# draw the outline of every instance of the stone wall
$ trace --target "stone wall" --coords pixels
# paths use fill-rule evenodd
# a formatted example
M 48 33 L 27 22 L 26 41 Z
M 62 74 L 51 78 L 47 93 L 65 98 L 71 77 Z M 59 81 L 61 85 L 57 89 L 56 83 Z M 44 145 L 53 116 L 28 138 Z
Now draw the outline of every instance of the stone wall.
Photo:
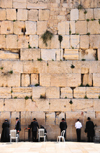
M 2 130 L 1 126 L 5 118 L 9 120 L 11 125 L 10 129 L 13 129 L 15 125 L 15 118 L 18 116 L 21 122 L 22 130 L 20 133 L 20 138 L 24 140 L 24 128 L 28 127 L 34 117 L 36 117 L 40 125 L 42 124 L 47 129 L 48 135 L 48 140 L 55 140 L 60 133 L 59 124 L 62 118 L 65 117 L 68 125 L 67 134 L 67 140 L 76 140 L 76 133 L 74 125 L 78 117 L 81 121 L 83 126 L 82 129 L 82 140 L 86 140 L 86 135 L 84 132 L 86 120 L 88 116 L 89 116 L 99 128 L 100 124 L 100 1 L 98 0 L 0 0 L 0 72 L 0 134 Z M 43 34 L 48 31 L 50 33 L 45 35 L 46 42 L 42 40 Z M 51 34 L 53 36 L 50 40 L 46 41 Z M 26 138 L 27 140 L 27 133 Z

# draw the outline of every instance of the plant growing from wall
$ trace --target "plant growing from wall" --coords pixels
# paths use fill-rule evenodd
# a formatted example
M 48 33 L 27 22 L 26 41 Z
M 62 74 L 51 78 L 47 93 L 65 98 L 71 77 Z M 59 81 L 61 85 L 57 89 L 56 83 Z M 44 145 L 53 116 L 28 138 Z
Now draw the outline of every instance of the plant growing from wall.
M 89 98 L 85 95 L 84 99 L 88 99 Z
M 29 43 L 28 48 L 32 48 Z
M 67 99 L 67 97 L 64 98 Z
M 49 31 L 47 29 L 46 31 L 41 37 L 43 41 L 43 42 L 47 47 L 47 41 L 52 39 L 53 35 L 54 34 Z
M 46 99 L 46 94 L 44 95 L 40 95 L 40 99 Z
M 87 14 L 87 11 L 85 9 L 84 14 Z
M 25 100 L 29 99 L 28 95 L 27 97 L 26 95 Z
M 37 58 L 37 61 L 42 61 L 42 58 Z
M 14 97 L 14 99 L 17 99 L 17 97 Z
M 100 25 L 100 18 L 98 21 Z
M 39 86 L 39 84 L 35 84 L 35 86 Z
M 72 104 L 73 104 L 72 100 L 70 100 L 69 103 Z
M 8 72 L 8 73 L 13 74 L 13 70 L 9 71 Z
M 72 64 L 71 67 L 72 69 L 76 67 Z
M 100 99 L 100 95 L 99 94 L 98 99 Z
M 87 33 L 88 37 L 90 34 L 91 33 Z
M 77 8 L 80 9 L 84 9 L 83 5 L 79 4 Z
M 90 87 L 90 85 L 88 84 L 86 84 L 86 87 Z
M 89 22 L 89 19 L 88 19 L 85 21 Z
M 3 67 L 0 67 L 1 70 L 3 70 Z
M 86 59 L 82 59 L 82 61 L 86 61 Z

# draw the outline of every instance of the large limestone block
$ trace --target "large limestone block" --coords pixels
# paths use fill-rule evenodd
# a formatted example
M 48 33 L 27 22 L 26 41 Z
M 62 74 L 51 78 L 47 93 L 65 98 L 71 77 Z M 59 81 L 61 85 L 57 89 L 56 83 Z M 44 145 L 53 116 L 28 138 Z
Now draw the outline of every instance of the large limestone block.
M 12 64 L 12 68 L 14 73 L 23 73 L 23 62 L 21 61 L 13 61 L 11 62 Z M 7 65 L 6 64 L 6 66 L 7 66 Z
M 96 19 L 97 18 L 93 17 L 93 12 L 94 14 L 93 9 L 86 9 L 87 13 L 86 14 L 86 19 L 94 19 L 92 18 Z
M 40 98 L 40 96 L 45 96 L 46 94 L 46 88 L 44 87 L 38 86 L 40 87 L 33 87 L 32 90 L 32 95 L 33 99 L 38 98 Z
M 73 65 L 75 66 L 72 70 L 73 75 L 74 73 L 78 74 L 76 73 L 80 74 L 81 72 L 81 61 L 73 61 L 72 64 Z
M 43 125 L 44 127 L 45 123 L 45 113 L 42 111 L 33 111 L 32 114 L 32 119 L 35 118 L 37 119 L 39 125 Z
M 23 28 L 25 28 L 25 23 L 22 21 L 15 21 L 14 24 L 14 33 L 17 34 L 23 34 L 22 29 Z
M 93 86 L 95 86 L 99 87 L 100 85 L 100 73 L 94 73 L 93 76 Z
M 73 97 L 72 90 L 70 87 L 64 87 L 66 88 L 61 88 L 61 98 L 72 98 Z
M 96 19 L 100 19 L 100 8 L 95 8 L 94 11 L 94 18 Z
M 2 73 L 0 76 L 0 81 L 1 79 L 0 86 L 5 87 L 10 87 L 15 86 L 16 87 L 20 86 L 20 74 L 11 74 L 7 72 L 8 73 Z
M 79 34 L 87 34 L 87 21 L 77 21 L 75 24 L 75 32 Z
M 25 111 L 37 111 L 38 109 L 38 108 L 35 102 L 34 102 L 30 99 L 26 100 L 25 101 Z
M 35 103 L 35 107 L 36 106 L 34 110 L 32 111 L 45 111 L 43 112 L 48 111 L 49 111 L 49 99 L 34 99 L 34 102 L 32 103 Z
M 0 9 L 0 20 L 6 20 L 6 10 L 4 9 Z
M 22 74 L 22 86 L 29 86 L 30 84 L 30 78 L 29 74 Z
M 71 40 L 70 45 L 71 49 L 72 47 L 77 48 L 79 48 L 79 35 L 71 35 Z
M 25 61 L 23 64 L 23 72 L 26 73 L 38 73 L 36 74 L 41 73 L 47 73 L 47 63 L 43 61 Z
M 18 48 L 28 48 L 29 42 L 29 35 L 18 35 L 18 41 L 17 39 L 18 43 Z
M 92 62 L 95 62 L 93 61 L 81 61 L 81 69 L 83 69 L 83 73 L 85 69 L 87 69 L 86 72 L 90 69 L 91 65 Z
M 69 103 L 70 99 L 50 99 L 49 104 L 49 111 L 61 111 L 62 112 L 71 111 L 71 104 Z
M 13 0 L 13 8 L 26 8 L 26 0 Z
M 64 119 L 65 117 L 65 113 L 61 112 L 56 112 L 56 125 L 59 125 L 63 117 Z
M 95 99 L 93 100 L 94 104 L 94 111 L 100 111 L 100 99 Z
M 8 51 L 0 51 L 0 59 L 13 59 L 11 60 L 19 59 L 19 54 L 15 53 L 12 53 Z
M 14 20 L 12 21 L 16 20 L 16 10 L 14 9 L 8 9 L 6 10 L 7 16 L 7 20 Z
M 32 88 L 30 87 L 12 87 L 12 97 L 15 98 L 13 97 L 21 98 L 25 98 L 26 96 L 31 97 L 32 95 Z
M 21 125 L 26 125 L 27 128 L 31 123 L 32 121 L 32 112 L 30 111 L 31 112 L 28 111 L 26 112 L 21 112 Z M 25 137 L 26 139 L 26 134 Z M 22 134 L 22 131 L 21 132 Z M 28 134 L 27 133 L 27 135 L 28 135 Z
M 63 49 L 56 49 L 55 52 L 55 58 L 58 62 L 59 61 L 63 60 Z
M 46 115 L 46 125 L 55 125 L 55 113 L 53 112 L 52 113 L 48 113 L 44 114 Z
M 41 49 L 41 58 L 44 60 L 55 60 L 55 49 Z
M 36 22 L 32 21 L 27 21 L 25 22 L 26 28 L 26 34 L 36 34 Z
M 2 21 L 1 26 L 1 34 L 13 34 L 13 22 L 11 21 Z
M 81 74 L 89 73 L 89 68 L 86 68 L 82 67 L 81 70 Z
M 45 9 L 46 10 L 42 9 L 44 10 L 40 9 L 39 10 L 39 18 L 40 22 L 41 20 L 45 21 L 43 20 L 48 20 L 49 18 L 50 11 Z
M 0 35 L 0 48 L 5 48 L 6 44 L 6 39 L 4 35 Z
M 86 118 L 90 117 L 92 120 L 92 122 L 94 118 L 95 120 L 95 111 L 86 111 L 88 112 L 84 112 L 84 118 L 88 119 Z
M 66 73 L 72 73 L 72 71 L 71 67 L 72 61 L 62 61 L 64 62 L 60 61 L 49 61 L 48 64 L 48 73 L 52 73 L 50 74 L 54 73 L 55 74 Z
M 20 113 L 18 112 L 11 111 L 13 112 L 9 115 L 11 115 L 11 120 L 10 118 L 12 128 L 15 128 L 16 121 L 16 117 L 18 117 L 20 120 Z
M 35 48 L 33 47 L 38 48 L 38 38 L 39 40 L 38 35 L 30 35 L 29 38 L 29 42 L 31 43 L 29 43 L 31 47 L 32 47 Z
M 89 72 L 92 73 L 99 73 L 100 71 L 100 61 L 91 61 L 90 69 Z
M 58 87 L 46 87 L 46 97 L 49 98 L 59 98 L 60 96 L 60 91 Z
M 69 36 L 68 35 L 64 35 L 63 38 L 62 42 L 61 43 L 61 48 L 69 48 Z
M 37 74 L 31 74 L 31 85 L 34 85 L 39 83 L 39 80 L 38 82 L 39 78 L 39 75 Z
M 7 49 L 12 49 L 17 48 L 17 35 L 7 35 L 6 40 L 6 45 Z
M 11 88 L 9 87 L 0 87 L 0 98 L 11 98 Z
M 74 90 L 74 98 L 84 98 L 86 94 L 86 87 L 76 87 Z
M 99 44 L 100 36 L 100 35 L 90 35 L 90 48 L 100 48 L 100 42 Z M 96 29 L 96 28 L 95 27 L 95 29 Z
M 28 13 L 28 20 L 34 21 L 38 21 L 39 15 L 39 11 L 37 10 L 29 10 Z
M 79 58 L 79 56 L 78 49 L 65 49 L 65 52 L 63 58 L 67 60 L 78 60 Z
M 41 1 L 35 0 L 36 1 L 32 0 L 33 1 L 27 0 L 27 8 L 30 9 L 47 9 L 48 7 L 47 1 L 43 2 L 45 1 Z
M 93 1 L 89 0 L 84 0 L 83 3 L 83 7 L 85 8 L 89 8 L 93 7 Z
M 67 82 L 66 86 L 71 87 L 76 87 L 80 85 L 81 83 L 81 75 L 79 74 L 67 74 Z
M 21 60 L 35 60 L 40 59 L 40 49 L 21 49 L 20 56 L 21 56 Z
M 80 60 L 84 59 L 87 60 L 92 60 L 92 61 L 96 59 L 96 50 L 90 49 L 86 49 L 88 50 L 80 50 Z
M 70 21 L 70 28 L 71 34 L 74 34 L 75 32 L 75 21 Z
M 7 111 L 25 111 L 25 100 L 23 99 L 5 99 L 5 105 L 4 110 Z
M 27 20 L 27 10 L 23 9 L 18 9 L 17 14 L 17 20 L 22 20 L 23 21 Z
M 100 27 L 98 20 L 94 20 L 96 21 L 89 21 L 88 24 L 88 33 L 93 34 L 99 34 L 100 32 L 100 30 L 99 25 Z
M 84 11 L 85 10 L 81 9 L 79 11 L 79 20 L 85 20 L 85 16 Z
M 70 20 L 78 20 L 79 16 L 79 10 L 77 9 L 72 9 L 70 15 Z
M 58 25 L 58 34 L 62 35 L 69 34 L 69 21 L 64 21 L 66 22 L 62 21 L 64 22 L 59 22 Z
M 91 86 L 92 86 L 93 74 L 84 74 L 83 77 L 83 85 L 87 85 L 87 84 Z
M 44 33 L 47 29 L 47 21 L 37 21 L 37 34 L 40 35 Z
M 12 0 L 1 0 L 0 3 L 0 7 L 3 8 L 12 8 Z
M 0 119 L 1 124 L 0 122 L 2 128 L 2 124 L 6 118 L 7 119 L 8 119 L 9 122 L 10 116 L 10 112 L 3 112 L 5 111 L 1 112 Z
M 98 59 L 100 62 L 100 48 L 98 48 Z
M 81 35 L 80 38 L 80 48 L 86 49 L 84 48 L 89 48 L 89 36 L 85 35 Z
M 41 73 L 40 76 L 40 85 L 43 86 L 50 86 L 51 76 L 49 73 Z
M 72 111 L 81 111 L 79 110 L 84 111 L 93 111 L 94 109 L 94 103 L 92 99 L 72 99 L 73 102 L 72 107 Z
M 88 98 L 98 98 L 100 94 L 100 88 L 98 87 L 87 87 L 86 89 L 86 93 Z

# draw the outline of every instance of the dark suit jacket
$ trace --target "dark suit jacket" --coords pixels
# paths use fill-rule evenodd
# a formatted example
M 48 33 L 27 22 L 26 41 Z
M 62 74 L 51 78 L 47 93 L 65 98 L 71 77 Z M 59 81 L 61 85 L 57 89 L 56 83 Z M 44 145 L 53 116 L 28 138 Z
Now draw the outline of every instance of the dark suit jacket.
M 67 128 L 67 124 L 64 120 L 63 122 L 60 122 L 60 127 L 61 131 L 68 129 Z
M 88 121 L 87 120 L 86 125 L 87 136 L 91 136 L 92 138 L 94 135 L 94 123 L 92 121 Z
M 17 131 L 21 131 L 21 125 L 19 119 L 16 125 L 15 124 L 15 128 Z
M 31 125 L 32 131 L 37 131 L 37 126 L 39 128 L 38 122 L 34 121 L 32 123 L 31 121 Z

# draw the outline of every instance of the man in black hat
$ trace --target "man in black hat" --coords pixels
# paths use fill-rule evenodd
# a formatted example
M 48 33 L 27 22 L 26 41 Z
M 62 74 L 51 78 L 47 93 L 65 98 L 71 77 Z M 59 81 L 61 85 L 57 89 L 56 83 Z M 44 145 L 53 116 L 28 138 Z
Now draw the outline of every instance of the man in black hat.
M 64 118 L 63 117 L 61 123 L 60 121 L 60 125 L 61 133 L 64 129 L 65 131 L 65 133 L 64 136 L 66 140 L 66 135 L 67 123 L 66 123 Z
M 85 131 L 87 133 L 88 141 L 89 142 L 93 142 L 93 138 L 95 134 L 94 129 L 94 124 L 91 120 L 89 116 L 87 119 Z
M 32 141 L 35 142 L 36 142 L 37 138 L 37 128 L 39 128 L 38 122 L 37 121 L 35 117 L 33 120 L 33 122 L 31 122 L 32 134 Z
M 17 132 L 18 135 L 21 130 L 21 125 L 18 117 L 16 117 L 16 123 L 15 128 Z

